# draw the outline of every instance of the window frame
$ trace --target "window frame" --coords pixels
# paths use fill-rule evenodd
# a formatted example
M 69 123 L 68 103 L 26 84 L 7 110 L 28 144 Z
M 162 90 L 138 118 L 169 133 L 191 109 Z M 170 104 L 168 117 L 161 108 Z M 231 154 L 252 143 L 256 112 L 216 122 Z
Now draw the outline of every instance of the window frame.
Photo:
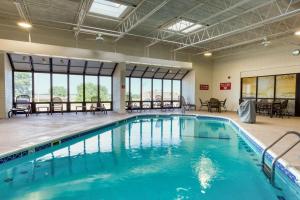
M 13 88 L 12 95 L 13 104 L 15 107 L 16 103 L 15 98 L 16 98 L 15 89 L 15 77 L 16 79 L 15 73 L 19 72 L 23 72 L 30 73 L 31 75 L 31 103 L 32 113 L 45 113 L 48 111 L 37 111 L 36 107 L 40 104 L 44 104 L 48 106 L 50 108 L 53 103 L 53 74 L 58 74 L 67 75 L 67 102 L 62 102 L 66 104 L 66 110 L 63 110 L 63 112 L 75 112 L 75 110 L 71 110 L 71 104 L 78 104 L 82 106 L 86 106 L 86 103 L 90 103 L 91 102 L 85 100 L 85 76 L 96 76 L 98 80 L 97 81 L 97 85 L 98 91 L 100 86 L 99 87 L 100 82 L 99 80 L 100 76 L 105 76 L 111 77 L 111 88 L 110 95 L 111 93 L 110 101 L 103 101 L 100 103 L 109 104 L 110 104 L 110 108 L 106 110 L 111 111 L 112 111 L 113 105 L 113 73 L 111 76 L 109 75 L 90 75 L 73 73 L 67 72 L 68 73 L 60 72 L 54 72 L 51 70 L 53 66 L 52 63 L 52 58 L 50 58 L 50 72 L 43 72 L 31 70 L 32 71 L 22 70 L 18 70 L 14 69 L 12 60 L 10 63 L 12 67 L 12 84 Z M 50 101 L 44 102 L 36 102 L 35 99 L 35 73 L 44 74 L 49 74 L 50 76 Z M 81 101 L 70 101 L 70 75 L 79 75 L 83 77 L 83 100 Z M 87 108 L 83 110 L 78 110 L 78 112 L 87 111 L 91 111 Z M 49 111 L 54 113 L 51 109 Z M 98 96 L 98 102 L 99 100 L 99 94 Z

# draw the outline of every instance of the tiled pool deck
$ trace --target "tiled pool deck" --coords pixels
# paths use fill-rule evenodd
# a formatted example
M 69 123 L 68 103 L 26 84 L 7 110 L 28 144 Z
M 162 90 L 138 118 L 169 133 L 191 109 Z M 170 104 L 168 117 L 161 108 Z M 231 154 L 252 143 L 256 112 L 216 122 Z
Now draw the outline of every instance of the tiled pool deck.
M 107 116 L 99 113 L 95 115 L 88 113 L 89 114 L 79 113 L 77 116 L 75 113 L 55 114 L 53 116 L 41 114 L 37 116 L 33 115 L 27 118 L 22 116 L 7 120 L 0 120 L 0 155 L 2 155 L 26 147 L 35 145 L 43 142 L 89 129 L 126 118 L 133 115 L 146 114 L 148 112 L 144 112 L 140 113 L 133 113 L 123 114 L 109 113 Z M 270 144 L 275 140 L 286 132 L 291 130 L 300 131 L 300 118 L 290 117 L 292 118 L 271 118 L 263 116 L 257 116 L 257 124 L 249 124 L 241 123 L 236 113 L 231 112 L 215 113 L 197 112 L 188 112 L 185 114 L 194 114 L 220 116 L 230 118 L 236 122 L 259 141 L 266 146 Z M 300 144 L 282 158 L 289 163 L 289 165 L 300 171 Z M 272 150 L 277 154 L 285 150 L 287 146 L 295 142 L 296 136 L 289 136 L 277 145 Z M 151 112 L 151 114 L 169 114 L 169 112 Z M 177 112 L 170 112 L 170 114 L 175 113 L 179 113 Z

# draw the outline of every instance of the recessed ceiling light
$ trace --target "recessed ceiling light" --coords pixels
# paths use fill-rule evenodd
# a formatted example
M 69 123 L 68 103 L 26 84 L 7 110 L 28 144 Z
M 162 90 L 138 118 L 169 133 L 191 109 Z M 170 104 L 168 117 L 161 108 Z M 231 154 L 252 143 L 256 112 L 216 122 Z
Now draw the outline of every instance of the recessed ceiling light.
M 296 31 L 294 34 L 294 35 L 299 36 L 300 36 L 300 31 Z
M 17 25 L 25 29 L 29 29 L 33 26 L 29 23 L 27 22 L 20 22 L 16 23 L 19 24 Z
M 204 55 L 205 56 L 207 57 L 212 56 L 212 53 L 210 52 L 205 52 Z

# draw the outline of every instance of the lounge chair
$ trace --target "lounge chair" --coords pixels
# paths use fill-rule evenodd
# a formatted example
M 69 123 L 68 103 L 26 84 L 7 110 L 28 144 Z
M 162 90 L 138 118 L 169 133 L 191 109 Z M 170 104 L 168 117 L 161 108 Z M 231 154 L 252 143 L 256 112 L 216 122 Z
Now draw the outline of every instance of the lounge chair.
M 31 106 L 30 97 L 27 95 L 20 95 L 16 97 L 16 101 L 15 105 L 8 113 L 8 118 L 10 118 L 14 115 L 21 114 L 25 114 L 27 118 L 31 112 Z
M 181 109 L 183 113 L 186 111 L 192 110 L 192 109 L 196 110 L 196 106 L 197 105 L 193 104 L 186 103 L 185 98 L 182 96 L 178 97 L 180 98 L 181 105 Z
M 99 111 L 105 113 L 103 114 L 107 114 L 107 110 L 104 105 L 105 104 L 101 104 L 101 99 L 99 103 L 98 101 L 98 98 L 96 97 L 92 97 L 91 99 L 92 105 L 91 103 L 90 111 L 93 112 L 94 115 L 96 111 Z
M 59 97 L 53 97 L 51 109 L 51 114 L 54 112 L 58 111 L 59 113 L 60 111 L 63 116 L 63 106 L 62 102 L 63 102 L 61 98 Z

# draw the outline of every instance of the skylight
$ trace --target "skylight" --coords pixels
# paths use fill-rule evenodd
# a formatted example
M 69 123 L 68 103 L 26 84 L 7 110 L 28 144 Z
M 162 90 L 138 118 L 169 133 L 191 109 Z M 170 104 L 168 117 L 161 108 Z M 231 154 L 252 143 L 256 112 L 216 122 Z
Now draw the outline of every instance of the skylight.
M 184 20 L 179 20 L 179 21 L 172 25 L 168 27 L 169 30 L 176 31 L 178 32 L 183 30 L 188 27 L 192 26 L 194 23 Z
M 92 13 L 103 15 L 111 17 L 117 18 L 121 17 L 122 13 L 123 15 L 124 13 L 127 8 L 127 6 L 117 3 L 112 2 L 107 0 L 94 0 L 90 9 L 89 12 Z
M 192 26 L 182 31 L 182 32 L 187 33 L 194 31 L 201 28 L 203 26 L 199 24 L 196 24 Z
M 188 33 L 196 30 L 202 27 L 202 25 L 198 24 L 194 24 L 196 23 L 188 21 L 186 20 L 181 20 L 183 19 L 180 20 L 173 24 L 167 27 L 167 29 L 172 31 L 179 32 Z

